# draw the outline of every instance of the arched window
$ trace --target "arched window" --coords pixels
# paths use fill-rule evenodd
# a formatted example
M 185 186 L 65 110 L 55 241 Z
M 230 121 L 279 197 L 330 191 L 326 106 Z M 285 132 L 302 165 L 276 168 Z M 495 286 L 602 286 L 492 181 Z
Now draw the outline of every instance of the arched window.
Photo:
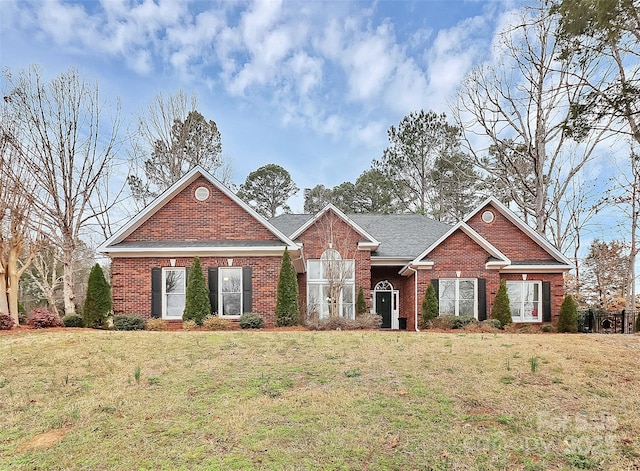
M 332 315 L 353 319 L 355 315 L 354 305 L 355 301 L 355 261 L 351 259 L 344 259 L 336 249 L 330 248 L 321 253 L 320 259 L 307 261 L 307 305 L 310 314 L 322 318 L 326 318 Z

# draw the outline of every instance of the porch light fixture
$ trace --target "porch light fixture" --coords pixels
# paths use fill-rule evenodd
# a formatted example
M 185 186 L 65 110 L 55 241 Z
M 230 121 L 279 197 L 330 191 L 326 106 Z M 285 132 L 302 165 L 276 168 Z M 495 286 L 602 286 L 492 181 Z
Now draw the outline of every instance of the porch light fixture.
M 232 258 L 228 258 L 227 261 L 229 267 L 231 267 L 233 264 L 233 260 Z
M 175 267 L 176 263 L 176 259 L 170 259 L 169 262 L 171 267 Z

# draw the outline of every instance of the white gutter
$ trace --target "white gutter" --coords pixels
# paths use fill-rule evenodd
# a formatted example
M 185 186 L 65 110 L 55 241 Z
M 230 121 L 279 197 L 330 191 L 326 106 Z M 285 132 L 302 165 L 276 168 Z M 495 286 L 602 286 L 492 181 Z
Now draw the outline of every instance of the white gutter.
M 418 325 L 418 304 L 417 299 L 418 299 L 417 295 L 418 285 L 417 274 L 417 270 L 412 267 L 408 265 L 404 269 L 413 271 L 414 277 L 414 324 L 416 332 L 420 332 Z

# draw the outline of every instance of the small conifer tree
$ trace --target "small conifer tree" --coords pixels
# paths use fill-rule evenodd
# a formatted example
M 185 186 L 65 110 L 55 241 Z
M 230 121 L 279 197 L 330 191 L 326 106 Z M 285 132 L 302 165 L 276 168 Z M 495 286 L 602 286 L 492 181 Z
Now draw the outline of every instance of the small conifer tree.
M 566 295 L 561 306 L 558 321 L 558 332 L 563 332 L 576 333 L 578 330 L 578 317 L 576 304 L 571 295 Z
M 208 288 L 205 281 L 201 267 L 199 257 L 195 257 L 192 264 L 187 281 L 185 300 L 185 308 L 182 316 L 184 321 L 190 320 L 194 321 L 198 325 L 202 325 L 203 320 L 207 315 L 211 314 L 211 307 Z
M 89 275 L 86 295 L 83 312 L 83 320 L 86 327 L 99 329 L 103 329 L 108 327 L 107 321 L 112 307 L 111 289 L 105 278 L 104 273 L 100 265 L 96 263 L 92 268 Z
M 512 318 L 509 299 L 505 280 L 501 280 L 500 284 L 494 303 L 492 313 L 492 318 L 499 320 L 502 325 L 504 326 L 512 323 Z
M 422 302 L 421 311 L 421 318 L 423 327 L 427 327 L 428 323 L 433 319 L 439 315 L 439 304 L 437 295 L 434 286 L 431 284 L 429 284 L 426 290 L 425 295 Z
M 363 289 L 361 286 L 359 289 L 357 298 L 356 303 L 356 314 L 358 315 L 365 314 L 367 310 L 367 304 L 364 295 Z
M 297 275 L 292 263 L 288 250 L 285 248 L 282 260 L 277 290 L 277 298 L 275 314 L 276 318 L 276 326 L 293 326 L 299 324 L 299 309 L 298 290 Z

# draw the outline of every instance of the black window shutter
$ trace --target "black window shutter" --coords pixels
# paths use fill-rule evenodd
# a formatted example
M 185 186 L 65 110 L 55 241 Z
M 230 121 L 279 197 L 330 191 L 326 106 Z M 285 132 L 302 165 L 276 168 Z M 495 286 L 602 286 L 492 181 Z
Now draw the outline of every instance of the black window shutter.
M 482 321 L 487 319 L 486 292 L 486 279 L 479 278 L 478 281 L 478 320 Z
M 218 313 L 218 269 L 214 267 L 208 269 L 208 280 L 209 298 L 211 306 L 211 313 Z
M 432 279 L 431 281 L 431 285 L 433 286 L 435 291 L 438 298 L 439 300 L 439 280 L 437 279 Z
M 151 288 L 152 294 L 151 299 L 151 317 L 156 318 L 160 318 L 162 314 L 162 268 L 152 268 L 152 273 Z
M 542 300 L 543 318 L 543 322 L 551 322 L 551 282 L 542 282 Z
M 186 267 L 185 272 L 185 291 L 188 285 L 189 275 L 190 271 L 190 267 Z
M 243 312 L 247 313 L 252 311 L 252 267 L 243 267 Z

